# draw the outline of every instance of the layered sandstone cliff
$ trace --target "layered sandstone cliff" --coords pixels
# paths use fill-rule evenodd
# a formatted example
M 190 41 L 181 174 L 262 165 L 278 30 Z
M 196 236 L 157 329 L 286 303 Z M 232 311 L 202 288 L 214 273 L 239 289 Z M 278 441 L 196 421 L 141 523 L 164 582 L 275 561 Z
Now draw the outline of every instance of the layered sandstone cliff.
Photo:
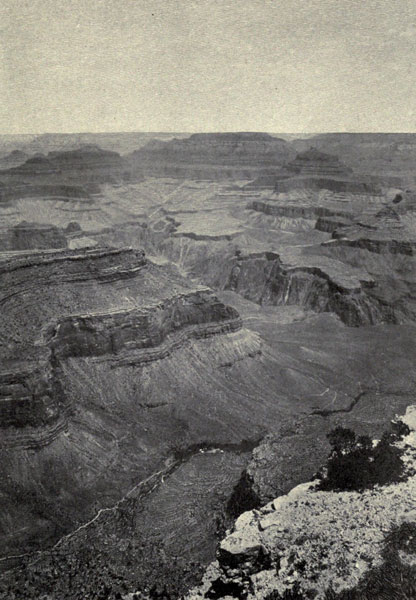
M 146 174 L 157 176 L 190 178 L 199 179 L 250 179 L 270 168 L 274 169 L 293 156 L 293 152 L 287 142 L 264 133 L 217 133 L 193 134 L 188 138 L 177 140 L 152 142 L 133 153 L 128 157 L 133 169 L 143 169 Z
M 351 326 L 374 324 L 385 321 L 394 322 L 396 318 L 391 307 L 383 306 L 369 295 L 374 283 L 371 277 L 362 273 L 348 272 L 340 263 L 321 260 L 311 261 L 304 257 L 297 257 L 298 266 L 282 261 L 279 255 L 272 252 L 236 257 L 225 289 L 236 291 L 244 297 L 264 305 L 297 305 L 318 312 L 335 312 L 343 322 Z
M 25 182 L 38 184 L 42 183 L 79 184 L 99 184 L 107 182 L 120 182 L 130 178 L 129 164 L 116 152 L 104 150 L 95 145 L 84 145 L 77 149 L 64 151 L 52 151 L 46 156 L 42 155 L 35 155 L 19 166 L 5 170 L 0 172 L 0 176 L 3 181 L 13 184 Z M 136 180 L 141 177 L 136 172 Z
M 81 253 L 66 251 L 18 257 L 4 261 L 0 264 L 3 315 L 7 315 L 2 326 L 1 346 L 3 365 L 7 364 L 7 370 L 3 373 L 1 427 L 6 427 L 12 424 L 21 427 L 49 422 L 53 416 L 58 417 L 60 398 L 53 395 L 51 379 L 59 362 L 70 357 L 97 357 L 108 356 L 112 361 L 130 364 L 139 364 L 165 357 L 177 346 L 182 344 L 188 339 L 235 331 L 242 327 L 237 312 L 217 301 L 210 291 L 203 288 L 193 289 L 177 276 L 170 279 L 166 271 L 147 262 L 142 252 L 129 249 L 115 250 L 88 250 Z M 24 369 L 23 364 L 34 364 L 33 369 Z M 36 375 L 38 371 L 44 373 L 36 382 Z M 39 305 L 38 298 L 41 293 L 43 301 Z M 124 290 L 119 302 L 120 288 Z
M 336 177 L 348 175 L 352 173 L 352 169 L 343 165 L 337 156 L 331 155 L 320 151 L 313 147 L 303 152 L 299 153 L 293 161 L 287 163 L 286 167 L 288 170 L 298 174 L 326 177 Z

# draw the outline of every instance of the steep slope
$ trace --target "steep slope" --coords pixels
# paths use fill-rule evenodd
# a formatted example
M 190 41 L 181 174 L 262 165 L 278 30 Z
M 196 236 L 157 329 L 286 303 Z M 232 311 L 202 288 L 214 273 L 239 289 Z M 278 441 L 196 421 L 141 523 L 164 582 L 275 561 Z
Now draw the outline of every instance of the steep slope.
M 238 313 L 217 300 L 209 290 L 188 283 L 174 270 L 147 262 L 142 252 L 126 249 L 98 249 L 87 251 L 42 252 L 3 259 L 0 266 L 2 319 L 0 346 L 1 357 L 0 394 L 1 398 L 2 514 L 3 552 L 10 546 L 26 543 L 29 536 L 39 534 L 38 544 L 46 537 L 56 535 L 49 521 L 48 506 L 53 502 L 53 514 L 63 506 L 68 513 L 57 528 L 67 527 L 109 496 L 116 499 L 134 476 L 139 477 L 161 463 L 172 445 L 188 439 L 190 444 L 213 430 L 212 419 L 206 423 L 206 413 L 212 410 L 210 403 L 196 408 L 210 388 L 211 375 L 197 372 L 202 361 L 211 364 L 210 368 L 255 356 L 260 351 L 258 338 L 242 330 Z M 26 490 L 28 501 L 15 506 L 13 499 L 16 489 Z M 34 516 L 33 493 L 44 508 L 41 518 Z M 234 416 L 237 409 L 240 392 L 231 390 L 222 408 L 235 394 Z M 58 487 L 48 484 L 51 468 L 59 479 Z M 245 427 L 243 418 L 234 424 L 237 438 Z M 22 519 L 23 529 L 17 537 L 13 534 L 16 520 Z M 210 393 L 217 395 L 225 383 L 221 377 Z M 230 436 L 225 422 L 217 434 L 220 438 Z
M 16 371 L 15 380 L 20 381 L 25 378 L 19 372 L 19 365 L 35 364 L 42 357 L 48 359 L 52 369 L 63 359 L 71 357 L 95 357 L 109 355 L 118 363 L 132 364 L 151 361 L 170 354 L 171 349 L 191 337 L 205 337 L 218 332 L 236 331 L 242 327 L 237 313 L 217 302 L 207 290 L 200 289 L 192 290 L 177 277 L 169 278 L 164 271 L 147 263 L 142 252 L 129 249 L 115 250 L 88 250 L 81 253 L 66 251 L 22 256 L 4 260 L 1 264 L 2 295 L 1 302 L 4 312 L 1 340 L 2 362 L 9 372 Z M 43 396 L 20 395 L 20 388 L 12 383 L 6 383 L 2 406 L 3 414 L 1 425 L 5 427 L 11 424 L 24 428 L 26 411 L 29 424 L 41 424 L 48 420 L 46 414 L 36 406 L 45 401 Z M 26 392 L 34 385 L 22 385 Z M 125 293 L 120 302 L 120 286 Z M 36 302 L 41 294 L 42 304 Z M 158 296 L 154 296 L 157 285 Z

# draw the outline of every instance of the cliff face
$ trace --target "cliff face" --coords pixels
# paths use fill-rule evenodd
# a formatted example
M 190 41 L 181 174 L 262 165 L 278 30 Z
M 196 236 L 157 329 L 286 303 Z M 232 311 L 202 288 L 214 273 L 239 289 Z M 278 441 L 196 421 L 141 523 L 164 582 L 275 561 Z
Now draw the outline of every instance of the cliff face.
M 395 320 L 394 314 L 391 308 L 382 306 L 366 295 L 366 288 L 372 285 L 370 281 L 361 283 L 355 278 L 348 279 L 345 275 L 317 266 L 306 266 L 292 267 L 283 263 L 278 255 L 269 252 L 259 256 L 254 255 L 235 259 L 226 288 L 237 292 L 244 297 L 266 305 L 297 305 L 318 312 L 335 312 L 346 325 L 357 326 Z
M 35 223 L 23 222 L 9 230 L 10 242 L 10 249 L 19 251 L 23 250 L 32 249 L 64 248 L 68 245 L 67 240 L 63 229 L 51 225 Z
M 343 165 L 337 156 L 330 155 L 319 151 L 315 148 L 310 148 L 309 150 L 299 153 L 293 161 L 289 162 L 286 166 L 288 170 L 301 175 L 311 175 L 319 177 L 338 177 L 347 176 L 352 173 L 352 169 Z
M 413 256 L 415 252 L 416 242 L 414 228 L 414 218 L 412 213 L 400 215 L 391 205 L 387 205 L 375 214 L 358 218 L 352 223 L 341 223 L 332 231 L 332 245 L 337 246 L 345 246 L 359 248 L 380 254 L 400 254 L 408 256 Z
M 35 198 L 40 197 L 66 199 L 83 199 L 87 202 L 90 198 L 86 188 L 78 185 L 50 184 L 44 184 L 40 185 L 34 184 L 23 184 L 20 177 L 16 184 L 10 183 L 7 185 L 0 186 L 0 202 L 4 203 L 18 199 L 25 198 Z
M 282 180 L 276 182 L 274 189 L 276 193 L 280 193 L 287 192 L 298 189 L 305 189 L 316 190 L 325 189 L 336 192 L 356 194 L 375 194 L 380 193 L 380 187 L 373 183 L 359 182 L 352 180 L 344 180 L 340 178 L 321 177 L 322 175 L 312 177 L 306 175 L 304 176 L 297 176 Z
M 335 313 L 346 325 L 353 326 L 373 325 L 381 322 L 394 323 L 413 319 L 412 313 L 407 311 L 404 306 L 397 305 L 391 300 L 378 297 L 378 286 L 376 280 L 363 270 L 319 255 L 309 257 L 301 254 L 292 255 L 285 250 L 281 255 L 276 252 L 242 252 L 239 248 L 243 246 L 238 237 L 230 241 L 201 241 L 179 237 L 165 239 L 163 235 L 158 239 L 154 236 L 151 243 L 172 260 L 176 261 L 186 270 L 215 289 L 234 291 L 245 298 L 264 306 L 299 306 L 317 313 L 326 312 Z
M 352 214 L 347 210 L 333 209 L 323 206 L 297 203 L 279 203 L 260 200 L 255 200 L 247 205 L 248 209 L 263 213 L 272 216 L 284 216 L 292 218 L 301 217 L 305 219 L 313 219 L 317 217 L 332 217 L 336 216 L 343 217 L 348 217 Z
M 348 242 L 343 239 L 323 241 L 325 237 L 315 236 L 315 232 L 323 231 L 336 235 L 339 224 L 342 228 L 352 223 L 352 213 L 342 204 L 329 203 L 325 206 L 314 206 L 310 203 L 288 204 L 259 200 L 249 202 L 245 229 L 237 229 L 238 220 L 230 221 L 228 234 L 228 222 L 223 218 L 223 227 L 216 236 L 205 227 L 207 234 L 189 232 L 182 223 L 182 215 L 160 215 L 154 227 L 136 228 L 134 235 L 151 252 L 164 255 L 194 277 L 215 289 L 235 291 L 245 298 L 266 306 L 299 306 L 317 313 L 326 312 L 334 313 L 348 326 L 357 326 L 414 321 L 416 316 L 413 304 L 412 265 L 407 264 L 408 275 L 399 261 L 392 267 L 387 279 L 380 263 L 374 270 L 374 261 L 365 256 L 354 257 L 354 248 L 348 256 L 343 249 Z M 276 251 L 263 250 L 266 244 L 248 238 L 250 234 L 260 237 L 257 231 L 269 227 L 277 232 L 279 227 L 291 232 L 289 240 L 299 238 L 300 244 L 278 246 Z M 394 242 L 387 236 L 385 240 L 387 251 L 391 248 L 394 257 Z M 303 239 L 309 239 L 313 242 L 303 249 Z M 371 239 L 371 232 L 367 227 L 366 239 Z M 403 242 L 400 250 L 403 254 L 407 245 Z M 304 231 L 302 239 L 298 231 Z

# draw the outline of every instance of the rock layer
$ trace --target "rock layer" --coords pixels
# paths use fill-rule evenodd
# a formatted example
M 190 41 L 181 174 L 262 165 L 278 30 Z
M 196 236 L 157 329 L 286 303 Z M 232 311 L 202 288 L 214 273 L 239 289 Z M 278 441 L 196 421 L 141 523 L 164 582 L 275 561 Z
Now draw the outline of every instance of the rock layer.
M 70 357 L 100 357 L 107 355 L 112 360 L 138 364 L 167 356 L 173 348 L 184 343 L 188 339 L 235 331 L 241 328 L 241 322 L 235 310 L 222 304 L 207 288 L 192 289 L 177 275 L 171 275 L 147 262 L 142 252 L 129 249 L 115 250 L 103 249 L 80 253 L 68 251 L 19 257 L 7 260 L 0 264 L 0 275 L 2 294 L 0 300 L 5 317 L 2 328 L 0 350 L 7 368 L 2 374 L 0 423 L 2 427 L 46 424 L 59 417 L 61 404 L 66 403 L 54 387 L 54 378 L 61 361 Z M 124 290 L 124 306 L 120 307 L 118 299 L 120 291 Z M 29 363 L 35 365 L 28 371 L 22 366 Z M 153 297 L 159 285 L 159 299 Z M 39 293 L 44 301 L 38 305 Z M 74 312 L 78 304 L 82 311 Z
M 391 309 L 383 306 L 367 295 L 366 290 L 371 289 L 372 283 L 371 278 L 361 282 L 354 277 L 350 277 L 328 265 L 319 267 L 319 260 L 315 266 L 309 265 L 306 260 L 302 266 L 302 256 L 299 266 L 285 265 L 277 254 L 270 252 L 265 254 L 244 256 L 236 258 L 225 288 L 239 293 L 246 298 L 267 305 L 299 305 L 317 312 L 335 312 L 346 325 L 355 326 L 373 324 L 383 321 L 394 321 L 395 317 Z
M 176 139 L 166 142 L 157 141 L 151 142 L 128 157 L 133 169 L 142 169 L 147 174 L 155 176 L 212 179 L 251 179 L 261 173 L 266 172 L 268 168 L 275 169 L 293 155 L 290 145 L 282 139 L 271 136 L 265 133 L 217 133 L 193 134 L 188 138 L 180 140 Z

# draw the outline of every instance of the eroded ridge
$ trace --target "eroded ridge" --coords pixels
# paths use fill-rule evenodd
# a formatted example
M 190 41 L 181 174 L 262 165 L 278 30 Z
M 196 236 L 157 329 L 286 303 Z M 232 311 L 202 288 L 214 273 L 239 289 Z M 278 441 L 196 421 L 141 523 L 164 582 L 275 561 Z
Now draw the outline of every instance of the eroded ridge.
M 207 287 L 194 285 L 184 280 L 174 268 L 157 266 L 147 260 L 142 250 L 102 248 L 81 252 L 67 250 L 42 252 L 9 258 L 0 263 L 0 304 L 2 308 L 2 330 L 0 336 L 0 355 L 3 361 L 0 376 L 0 423 L 4 445 L 17 443 L 21 437 L 29 447 L 36 436 L 31 435 L 30 428 L 43 428 L 43 434 L 37 438 L 41 446 L 62 430 L 72 407 L 60 384 L 60 372 L 63 362 L 72 357 L 86 357 L 110 362 L 112 367 L 143 364 L 166 357 L 189 340 L 234 332 L 241 328 L 241 320 L 236 310 L 221 303 Z

